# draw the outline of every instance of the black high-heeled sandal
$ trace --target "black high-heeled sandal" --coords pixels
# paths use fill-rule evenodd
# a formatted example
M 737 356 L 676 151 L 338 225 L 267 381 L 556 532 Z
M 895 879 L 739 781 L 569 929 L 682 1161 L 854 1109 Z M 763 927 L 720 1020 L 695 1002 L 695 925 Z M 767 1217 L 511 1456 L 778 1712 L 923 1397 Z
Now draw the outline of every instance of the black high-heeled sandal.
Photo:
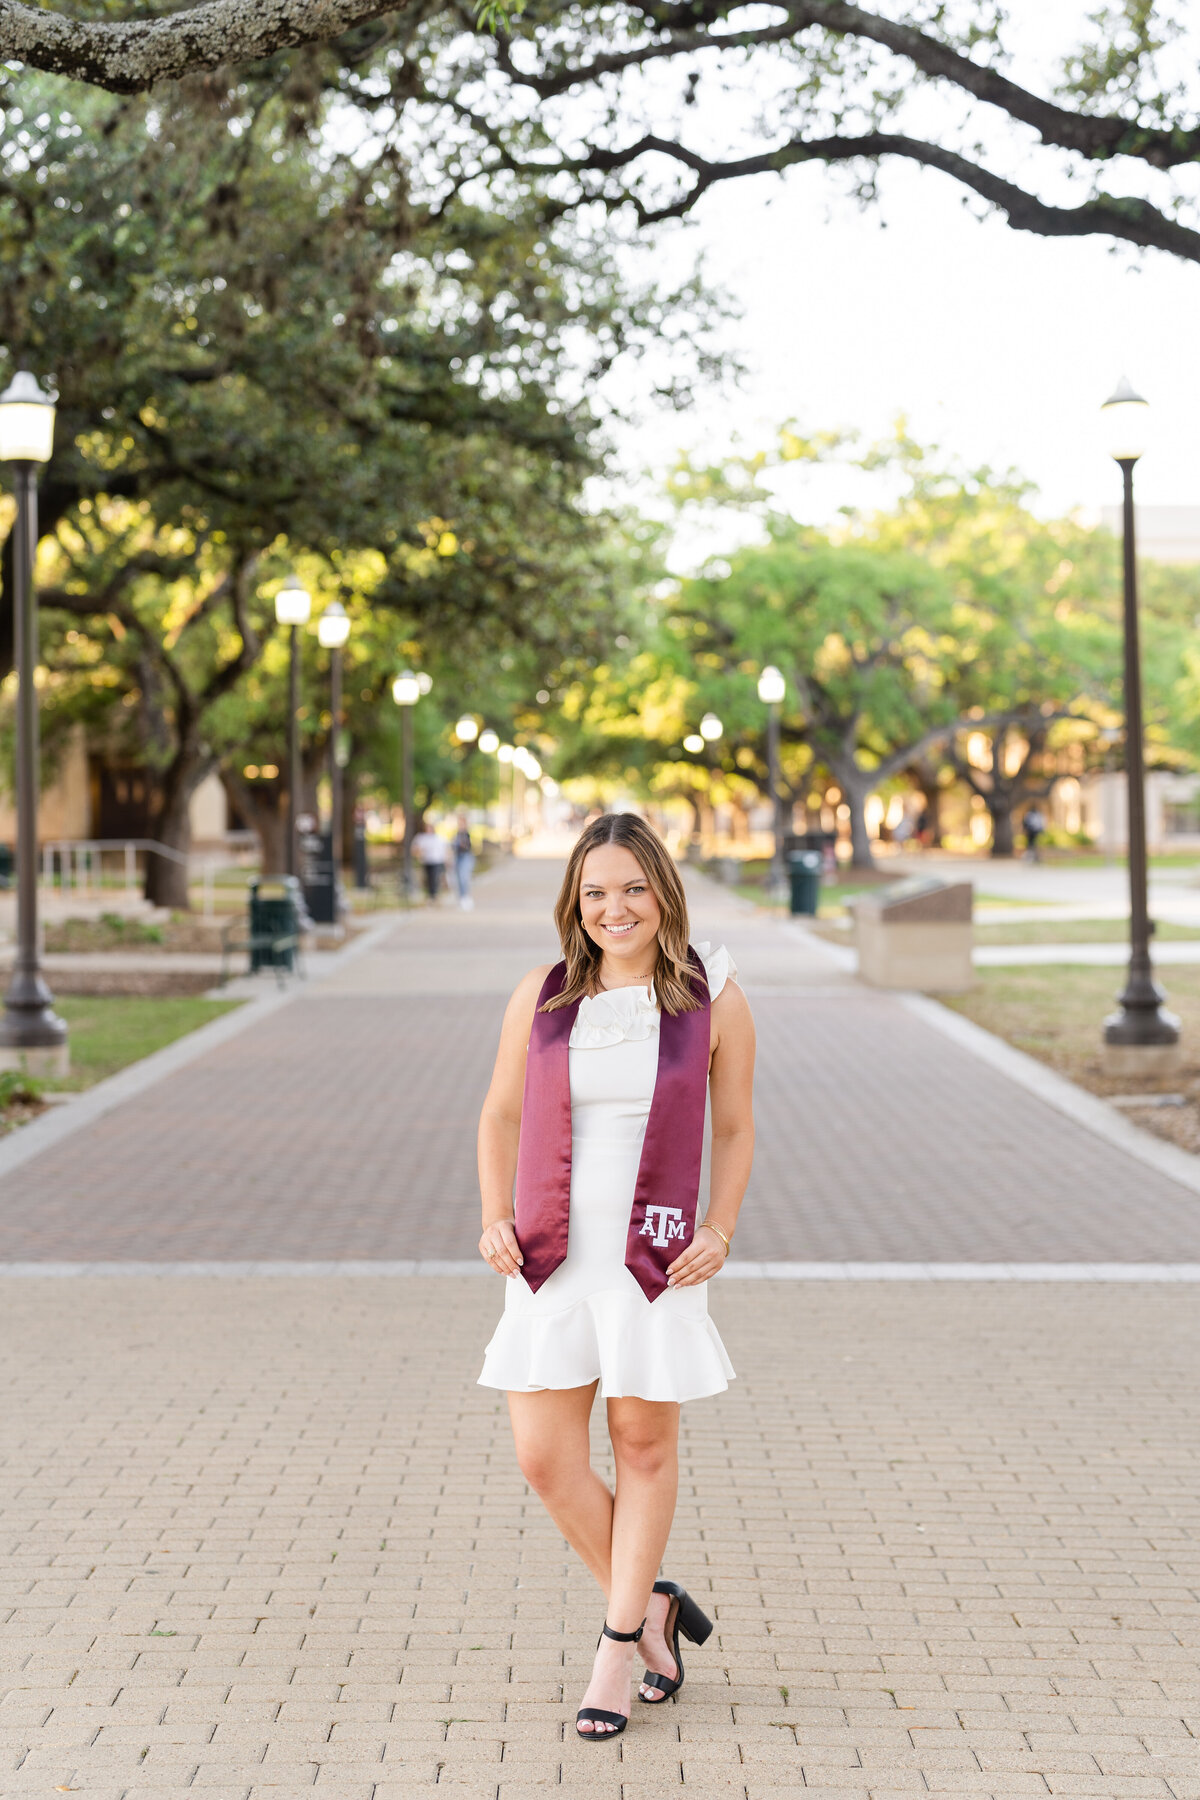
M 663 1700 L 652 1700 L 640 1692 L 638 1698 L 643 1704 L 658 1705 L 676 1693 L 683 1684 L 684 1672 L 679 1641 L 681 1632 L 699 1647 L 707 1640 L 713 1629 L 713 1623 L 680 1584 L 667 1580 L 655 1581 L 653 1593 L 668 1595 L 674 1605 L 674 1620 L 670 1605 L 668 1609 L 666 1635 L 671 1642 L 672 1655 L 677 1671 L 676 1678 L 647 1671 L 639 1685 L 661 1690 Z
M 628 1715 L 595 1708 L 581 1708 L 576 1717 L 577 1736 L 584 1741 L 605 1741 L 621 1734 L 628 1724 Z M 645 1623 L 644 1619 L 637 1629 L 630 1633 L 615 1631 L 605 1622 L 602 1629 L 601 1639 L 598 1639 L 597 1648 L 604 1637 L 620 1642 L 637 1642 L 641 1638 Z M 579 1731 L 579 1724 L 584 1721 L 602 1724 L 613 1728 L 602 1732 L 592 1731 L 587 1733 Z

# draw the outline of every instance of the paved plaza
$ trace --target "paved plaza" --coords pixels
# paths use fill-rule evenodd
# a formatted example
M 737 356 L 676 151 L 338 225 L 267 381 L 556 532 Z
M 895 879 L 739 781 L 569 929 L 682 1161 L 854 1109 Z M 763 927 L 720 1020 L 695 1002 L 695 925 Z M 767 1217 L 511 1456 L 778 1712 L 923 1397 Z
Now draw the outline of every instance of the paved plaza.
M 487 1274 L 393 1274 L 396 1263 L 476 1267 L 473 1126 L 506 993 L 526 967 L 555 953 L 546 925 L 556 866 L 519 860 L 480 882 L 477 911 L 417 913 L 384 926 L 364 951 L 111 1109 L 0 1175 L 3 1394 L 0 1796 L 77 1792 L 106 1800 L 329 1795 L 335 1800 L 393 1800 L 428 1791 L 511 1800 L 555 1790 L 599 1800 L 654 1800 L 666 1793 L 885 1800 L 902 1795 L 1200 1800 L 1200 1407 L 1197 1285 L 1153 1276 L 1200 1262 L 1200 1195 L 1175 1164 L 1094 1131 L 900 998 L 861 990 L 820 944 L 697 879 L 695 938 L 729 942 L 759 1020 L 761 1153 L 736 1246 L 741 1264 L 886 1265 L 902 1279 L 718 1279 L 711 1302 L 739 1375 L 727 1394 L 684 1407 L 682 1496 L 666 1571 L 687 1583 L 718 1621 L 676 1704 L 639 1708 L 619 1743 L 577 1744 L 572 1727 L 603 1609 L 514 1467 L 503 1400 L 474 1381 L 502 1294 Z M 1047 1280 L 971 1279 L 971 1265 L 1037 1265 Z M 1072 1279 L 1117 1263 L 1134 1279 Z M 914 1280 L 917 1264 L 968 1279 Z

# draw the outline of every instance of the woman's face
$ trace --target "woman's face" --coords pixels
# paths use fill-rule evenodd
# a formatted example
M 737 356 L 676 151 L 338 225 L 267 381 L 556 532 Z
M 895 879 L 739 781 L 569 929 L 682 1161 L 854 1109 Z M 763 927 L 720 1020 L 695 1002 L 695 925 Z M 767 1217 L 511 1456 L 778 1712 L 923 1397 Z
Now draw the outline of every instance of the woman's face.
M 630 972 L 651 972 L 661 916 L 660 907 L 635 856 L 625 847 L 610 843 L 589 850 L 582 865 L 579 904 L 583 928 L 609 959 L 629 965 Z

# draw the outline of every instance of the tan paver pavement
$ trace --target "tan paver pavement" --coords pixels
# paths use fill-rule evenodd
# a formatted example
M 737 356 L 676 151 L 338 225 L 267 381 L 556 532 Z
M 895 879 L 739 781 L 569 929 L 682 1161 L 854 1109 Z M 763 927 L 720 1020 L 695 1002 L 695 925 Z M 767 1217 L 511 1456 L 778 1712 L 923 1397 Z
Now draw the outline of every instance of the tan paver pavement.
M 639 1706 L 620 1745 L 577 1745 L 570 1734 L 602 1607 L 515 1470 L 502 1398 L 473 1385 L 499 1284 L 468 1280 L 142 1278 L 7 1283 L 3 1382 L 17 1404 L 3 1443 L 0 1794 L 26 1796 L 68 1788 L 104 1800 L 168 1800 L 182 1792 L 270 1800 L 315 1789 L 341 1800 L 395 1800 L 429 1790 L 507 1800 L 560 1788 L 598 1800 L 650 1800 L 680 1790 L 691 1796 L 1059 1796 L 1193 1800 L 1200 1794 L 1198 1310 L 1186 1286 L 1034 1288 L 1025 1284 L 718 1283 L 713 1306 L 740 1373 L 727 1395 L 685 1408 L 682 1496 L 667 1567 L 699 1594 L 718 1620 L 710 1646 L 690 1653 L 684 1694 L 658 1714 Z
M 4 1279 L 0 1315 L 0 1797 L 73 1791 L 108 1800 L 253 1799 L 322 1791 L 337 1800 L 395 1800 L 435 1790 L 482 1800 L 531 1800 L 551 1789 L 596 1800 L 814 1795 L 833 1800 L 1056 1794 L 1083 1800 L 1200 1800 L 1199 1320 L 1193 1284 L 719 1281 L 712 1304 L 740 1375 L 727 1395 L 685 1408 L 682 1496 L 667 1569 L 696 1590 L 719 1624 L 676 1704 L 636 1712 L 619 1744 L 579 1745 L 570 1728 L 600 1623 L 600 1600 L 519 1478 L 501 1397 L 475 1386 L 480 1354 L 503 1298 L 492 1278 L 176 1275 Z M 553 869 L 516 864 L 480 886 L 478 913 L 416 915 L 382 946 L 0 1180 L 0 1260 L 388 1259 L 470 1255 L 476 1233 L 471 1136 L 504 994 L 529 964 L 553 953 L 544 922 Z M 748 1259 L 1200 1261 L 1200 1198 L 1061 1115 L 888 998 L 857 990 L 800 936 L 700 884 L 696 936 L 730 941 L 760 1018 L 762 1151 L 738 1249 Z

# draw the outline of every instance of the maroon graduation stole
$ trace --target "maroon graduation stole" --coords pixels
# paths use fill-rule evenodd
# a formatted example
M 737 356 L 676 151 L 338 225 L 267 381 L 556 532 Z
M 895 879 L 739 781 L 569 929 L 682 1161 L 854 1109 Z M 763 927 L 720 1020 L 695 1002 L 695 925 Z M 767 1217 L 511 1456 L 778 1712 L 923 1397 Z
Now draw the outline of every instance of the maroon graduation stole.
M 703 963 L 689 946 L 688 960 L 705 1002 L 701 1007 L 675 1015 L 661 1012 L 657 1073 L 630 1217 L 625 1262 L 650 1302 L 666 1289 L 666 1269 L 694 1236 L 702 1157 L 710 1039 L 710 1005 Z M 580 1001 L 545 1014 L 540 1007 L 564 987 L 566 961 L 550 970 L 539 995 L 528 1045 L 516 1180 L 515 1227 L 523 1258 L 522 1276 L 535 1292 L 567 1255 L 572 1146 L 569 1071 L 569 1039 Z

